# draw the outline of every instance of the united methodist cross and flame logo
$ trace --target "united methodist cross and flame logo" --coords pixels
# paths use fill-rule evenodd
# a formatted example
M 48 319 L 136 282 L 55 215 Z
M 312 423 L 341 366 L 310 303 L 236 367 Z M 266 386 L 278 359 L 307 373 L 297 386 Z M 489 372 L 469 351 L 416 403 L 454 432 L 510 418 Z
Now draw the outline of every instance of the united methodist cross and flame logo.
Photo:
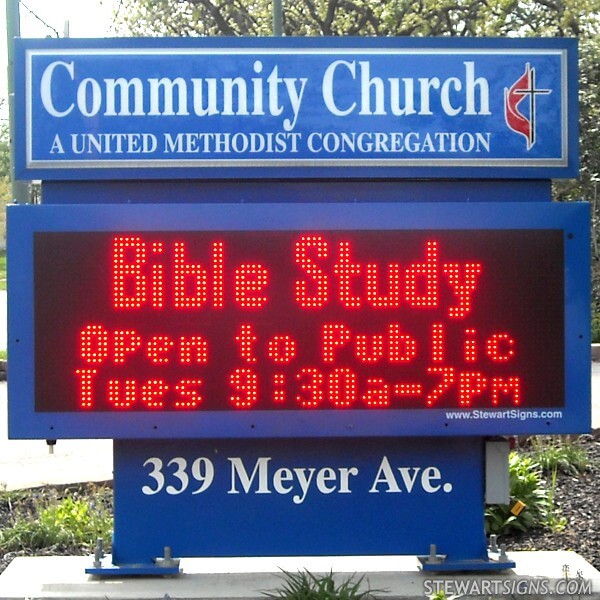
M 526 140 L 527 150 L 530 150 L 534 145 L 536 141 L 536 96 L 540 94 L 550 94 L 553 90 L 545 89 L 537 89 L 535 81 L 536 75 L 535 68 L 531 67 L 530 63 L 526 63 L 525 71 L 521 77 L 509 88 L 505 88 L 504 93 L 504 106 L 505 120 L 509 128 L 513 131 L 524 136 Z M 521 106 L 526 99 L 525 105 Z M 525 109 L 523 113 L 521 109 Z

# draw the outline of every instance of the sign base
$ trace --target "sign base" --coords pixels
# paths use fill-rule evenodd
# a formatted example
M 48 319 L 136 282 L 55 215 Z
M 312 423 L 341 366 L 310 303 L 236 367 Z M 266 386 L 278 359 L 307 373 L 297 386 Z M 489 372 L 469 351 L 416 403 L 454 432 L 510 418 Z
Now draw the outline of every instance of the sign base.
M 141 576 L 154 577 L 158 576 L 169 577 L 176 576 L 182 573 L 182 570 L 177 566 L 164 567 L 159 564 L 113 565 L 111 555 L 106 555 L 99 566 L 90 567 L 85 569 L 85 574 L 101 577 L 126 577 Z
M 90 567 L 85 569 L 86 574 L 104 578 L 115 577 L 144 576 L 172 577 L 185 573 L 179 566 L 179 560 L 175 560 L 173 565 L 167 566 L 155 561 L 153 564 L 117 565 L 112 564 L 112 555 L 106 555 L 98 566 Z M 501 571 L 512 569 L 517 563 L 506 556 L 503 560 L 491 558 L 483 559 L 448 561 L 445 556 L 436 555 L 438 560 L 431 562 L 431 556 L 426 556 L 417 557 L 420 564 L 420 569 L 425 572 L 478 572 Z
M 513 568 L 517 565 L 514 561 L 507 559 L 502 562 L 490 559 L 448 561 L 444 558 L 440 562 L 434 563 L 428 563 L 429 556 L 425 557 L 418 557 L 421 570 L 427 572 L 460 572 L 465 571 L 474 572 L 501 571 Z
M 451 561 L 484 561 L 488 559 L 483 517 L 483 438 L 361 438 L 350 441 L 343 439 L 243 440 L 115 441 L 115 528 L 112 560 L 115 565 L 150 565 L 170 547 L 174 556 L 201 557 L 368 555 L 426 555 L 433 543 Z

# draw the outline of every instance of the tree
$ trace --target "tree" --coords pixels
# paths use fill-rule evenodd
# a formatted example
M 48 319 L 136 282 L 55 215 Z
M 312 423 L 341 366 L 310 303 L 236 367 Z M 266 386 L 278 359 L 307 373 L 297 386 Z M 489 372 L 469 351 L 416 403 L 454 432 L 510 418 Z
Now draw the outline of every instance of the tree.
M 5 205 L 9 203 L 11 196 L 10 171 L 10 156 L 9 131 L 7 122 L 0 121 L 0 247 L 4 247 L 5 237 Z
M 10 192 L 10 156 L 9 133 L 8 124 L 4 122 L 0 122 L 0 207 L 9 200 Z
M 573 36 L 580 37 L 588 35 L 600 24 L 600 0 L 468 0 L 296 0 L 288 1 L 284 5 L 284 31 L 286 35 L 335 36 L 345 35 L 412 36 L 519 35 Z M 220 35 L 271 35 L 271 0 L 123 0 L 117 21 L 117 31 L 131 35 L 165 36 Z
M 580 177 L 578 181 L 556 182 L 555 187 L 555 197 L 559 200 L 575 200 L 584 198 L 591 201 L 600 179 L 600 70 L 598 66 L 600 62 L 600 34 L 580 41 L 579 50 L 580 57 L 579 66 L 580 154 Z
M 10 175 L 10 156 L 9 133 L 8 123 L 0 120 L 0 180 L 9 179 Z

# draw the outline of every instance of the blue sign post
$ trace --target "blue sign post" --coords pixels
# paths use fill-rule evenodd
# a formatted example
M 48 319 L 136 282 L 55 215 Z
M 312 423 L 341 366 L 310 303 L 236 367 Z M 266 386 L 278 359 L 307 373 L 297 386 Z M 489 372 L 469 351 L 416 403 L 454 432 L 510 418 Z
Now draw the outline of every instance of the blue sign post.
M 417 554 L 429 570 L 502 569 L 514 565 L 503 556 L 488 555 L 483 520 L 486 436 L 581 432 L 589 429 L 589 215 L 585 204 L 551 204 L 549 179 L 577 174 L 576 47 L 566 40 L 293 40 L 201 40 L 19 41 L 19 168 L 21 176 L 43 178 L 43 206 L 11 206 L 8 217 L 9 273 L 10 435 L 19 438 L 106 437 L 115 439 L 115 533 L 111 558 L 97 557 L 90 574 L 178 573 L 177 556 Z
M 352 451 L 334 439 L 288 440 L 283 444 L 268 440 L 184 440 L 175 448 L 170 441 L 144 442 L 119 441 L 115 444 L 116 470 L 136 478 L 115 480 L 115 498 L 120 501 L 115 515 L 115 548 L 112 559 L 118 564 L 146 564 L 149 557 L 162 557 L 165 547 L 175 548 L 180 556 L 294 556 L 333 555 L 428 554 L 432 543 L 443 553 L 451 549 L 453 562 L 488 556 L 481 512 L 483 501 L 480 478 L 464 476 L 457 467 L 474 474 L 482 472 L 483 449 L 481 438 L 460 438 L 449 441 L 442 438 L 369 438 L 352 441 Z M 138 510 L 124 509 L 120 503 L 138 506 Z M 152 535 L 148 536 L 148 523 L 152 523 Z M 461 544 L 455 539 L 460 530 Z

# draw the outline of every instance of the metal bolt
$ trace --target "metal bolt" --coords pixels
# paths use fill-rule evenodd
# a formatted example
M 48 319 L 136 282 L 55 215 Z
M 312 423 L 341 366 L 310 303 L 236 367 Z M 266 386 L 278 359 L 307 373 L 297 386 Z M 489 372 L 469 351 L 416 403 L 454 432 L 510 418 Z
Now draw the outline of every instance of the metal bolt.
M 500 551 L 499 560 L 503 562 L 508 562 L 509 559 L 506 553 L 506 544 L 501 544 L 500 547 Z
M 154 559 L 155 564 L 159 567 L 168 568 L 178 567 L 180 563 L 180 559 L 174 559 L 172 556 L 172 550 L 170 546 L 164 546 L 163 556 L 158 558 Z
M 104 544 L 102 538 L 98 538 L 97 541 L 94 553 L 94 557 L 93 568 L 101 568 L 102 564 L 101 563 L 102 558 L 105 556 L 104 551 Z
M 434 544 L 430 544 L 430 552 L 427 561 L 428 564 L 437 564 L 442 562 L 441 558 L 437 555 L 437 546 Z

